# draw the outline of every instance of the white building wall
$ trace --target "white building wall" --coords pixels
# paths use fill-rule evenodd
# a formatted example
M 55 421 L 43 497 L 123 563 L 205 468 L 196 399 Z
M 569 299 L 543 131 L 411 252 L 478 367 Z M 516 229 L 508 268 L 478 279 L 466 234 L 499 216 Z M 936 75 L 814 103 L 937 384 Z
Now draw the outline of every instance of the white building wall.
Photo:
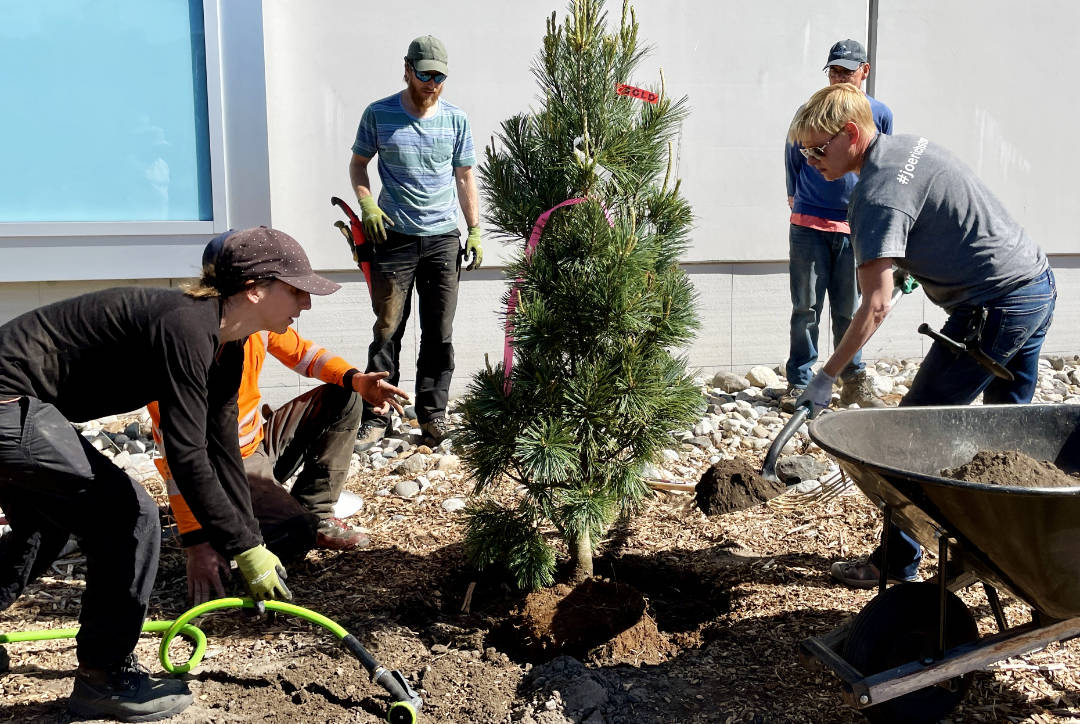
M 504 118 L 536 105 L 537 87 L 529 72 L 552 9 L 565 13 L 561 2 L 473 0 L 467 13 L 447 13 L 445 4 L 426 0 L 372 8 L 349 0 L 217 0 L 220 15 L 229 212 L 228 227 L 270 223 L 296 236 L 308 249 L 315 266 L 346 285 L 338 295 L 318 299 L 298 323 L 300 331 L 363 367 L 373 319 L 364 287 L 333 224 L 340 214 L 328 204 L 331 194 L 353 201 L 346 168 L 357 121 L 367 103 L 401 89 L 402 58 L 410 38 L 427 32 L 441 37 L 449 49 L 451 74 L 444 97 L 469 111 L 479 155 Z M 821 70 L 830 44 L 848 36 L 867 42 L 869 0 L 827 0 L 811 5 L 795 0 L 758 4 L 693 0 L 647 1 L 637 3 L 641 39 L 655 49 L 629 83 L 657 87 L 662 66 L 669 95 L 689 95 L 692 111 L 678 145 L 677 169 L 696 214 L 695 236 L 686 267 L 699 293 L 703 331 L 688 351 L 691 363 L 705 371 L 784 362 L 788 336 L 787 226 L 782 149 L 788 123 L 796 107 L 827 81 Z M 878 21 L 873 93 L 894 109 L 897 131 L 921 133 L 949 147 L 974 167 L 1048 252 L 1057 273 L 1061 297 L 1046 353 L 1080 353 L 1080 246 L 1072 219 L 1071 177 L 1080 155 L 1066 127 L 1080 101 L 1059 89 L 1059 80 L 1076 74 L 1080 56 L 1068 33 L 1080 20 L 1080 5 L 1035 0 L 1021 13 L 1007 0 L 956 0 L 945 5 L 928 0 L 875 0 Z M 122 245 L 86 239 L 0 239 L 0 256 L 35 268 L 22 282 L 0 283 L 0 321 L 49 301 L 103 286 L 87 279 L 166 284 L 196 269 L 203 239 L 157 239 L 155 260 L 127 253 Z M 462 391 L 473 371 L 502 355 L 500 300 L 505 288 L 500 268 L 505 251 L 489 236 L 483 270 L 464 273 L 455 331 L 455 395 Z M 914 333 L 919 322 L 939 323 L 944 316 L 918 293 L 905 299 L 867 347 L 866 357 L 921 357 L 928 341 Z M 265 381 L 270 399 L 282 399 L 304 385 L 293 373 L 270 366 Z M 411 387 L 418 332 L 414 322 L 403 347 L 403 385 Z M 96 245 L 98 250 L 77 252 L 77 264 L 57 263 L 57 251 Z M 832 346 L 826 324 L 822 324 L 822 346 Z M 608 12 L 615 22 L 621 6 L 611 1 Z

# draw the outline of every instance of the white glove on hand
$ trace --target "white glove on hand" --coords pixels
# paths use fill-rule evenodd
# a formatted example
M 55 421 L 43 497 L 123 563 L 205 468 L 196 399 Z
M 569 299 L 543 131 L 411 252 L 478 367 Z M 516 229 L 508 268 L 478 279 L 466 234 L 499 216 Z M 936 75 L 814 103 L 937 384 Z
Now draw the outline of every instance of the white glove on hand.
M 814 418 L 823 409 L 827 408 L 831 401 L 833 387 L 836 381 L 836 377 L 829 375 L 822 370 L 815 375 L 795 403 L 796 409 L 809 404 L 810 408 L 809 417 Z

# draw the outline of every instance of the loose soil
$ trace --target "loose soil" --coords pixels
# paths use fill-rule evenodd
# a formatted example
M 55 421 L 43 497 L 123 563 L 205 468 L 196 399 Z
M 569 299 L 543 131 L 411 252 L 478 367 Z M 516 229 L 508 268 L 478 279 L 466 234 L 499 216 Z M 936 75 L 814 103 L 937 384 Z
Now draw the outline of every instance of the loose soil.
M 1069 487 L 1080 485 L 1080 479 L 1069 475 L 1051 462 L 1037 460 L 1020 451 L 982 450 L 977 452 L 971 461 L 955 468 L 942 470 L 940 475 L 952 479 L 996 485 L 1035 488 Z
M 760 466 L 744 459 L 721 460 L 710 467 L 702 476 L 696 488 L 696 504 L 707 515 L 716 515 L 743 510 L 760 504 L 784 492 L 786 487 L 783 483 L 766 479 L 759 474 Z
M 660 492 L 637 514 L 620 522 L 601 544 L 593 567 L 599 577 L 564 598 L 522 595 L 499 570 L 475 571 L 462 552 L 463 519 L 441 508 L 446 497 L 467 495 L 472 485 L 461 473 L 430 477 L 432 486 L 414 499 L 374 494 L 397 480 L 380 471 L 366 471 L 347 486 L 366 500 L 362 512 L 350 520 L 372 534 L 370 548 L 346 552 L 316 551 L 288 567 L 295 602 L 326 615 L 354 634 L 384 666 L 400 671 L 425 699 L 420 722 L 467 724 L 604 724 L 798 722 L 829 724 L 863 721 L 860 715 L 843 704 L 839 682 L 833 674 L 801 667 L 797 648 L 804 639 L 831 631 L 861 609 L 874 595 L 834 584 L 827 573 L 830 561 L 868 553 L 876 543 L 882 523 L 877 509 L 853 489 L 829 502 L 787 506 L 758 505 L 726 514 L 704 515 L 687 492 Z M 196 703 L 170 722 L 264 722 L 268 724 L 383 722 L 388 698 L 329 632 L 287 615 L 261 621 L 230 610 L 197 619 L 210 643 L 204 662 L 188 678 Z M 1004 662 L 975 675 L 974 685 L 951 721 L 1060 724 L 1080 718 L 1080 641 L 1071 641 Z M 0 722 L 70 722 L 65 706 L 76 664 L 73 640 L 7 644 L 12 671 L 0 677 Z M 58 563 L 0 617 L 2 632 L 77 626 L 78 602 L 84 589 L 85 563 L 78 556 Z M 186 609 L 183 555 L 174 541 L 167 538 L 149 617 L 173 619 Z M 585 635 L 569 649 L 552 644 L 538 657 L 528 639 L 558 641 L 567 632 L 607 626 L 616 635 L 606 643 Z M 984 595 L 978 586 L 960 592 L 986 636 L 997 629 Z M 143 664 L 160 675 L 156 649 L 161 637 L 146 635 L 137 650 Z M 1005 613 L 1012 623 L 1031 619 L 1024 604 L 1004 596 Z M 550 622 L 549 632 L 527 633 L 523 611 Z M 632 588 L 641 594 L 632 606 L 614 605 L 609 595 Z M 688 462 L 694 480 L 709 467 L 703 458 Z M 934 553 L 928 550 L 922 576 L 934 575 Z M 184 661 L 186 644 L 176 643 L 172 661 Z M 164 504 L 165 488 L 150 484 L 151 493 Z M 744 469 L 757 470 L 761 461 L 748 456 Z M 242 592 L 235 580 L 229 593 Z
M 655 620 L 647 613 L 647 602 L 640 592 L 631 586 L 601 579 L 588 579 L 574 587 L 563 584 L 528 594 L 521 608 L 513 612 L 510 625 L 519 639 L 516 646 L 507 639 L 508 647 L 534 663 L 542 663 L 563 654 L 597 663 L 638 665 L 660 663 L 677 650 L 658 629 Z

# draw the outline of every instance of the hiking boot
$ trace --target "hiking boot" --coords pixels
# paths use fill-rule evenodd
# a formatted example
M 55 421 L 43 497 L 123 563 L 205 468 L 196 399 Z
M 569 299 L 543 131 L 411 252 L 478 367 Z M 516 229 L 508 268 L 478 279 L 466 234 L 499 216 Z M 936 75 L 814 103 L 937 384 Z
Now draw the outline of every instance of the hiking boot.
M 862 408 L 881 406 L 881 402 L 874 393 L 873 382 L 867 371 L 863 370 L 843 380 L 840 396 L 840 406 L 847 407 L 856 403 Z
M 789 414 L 794 413 L 795 407 L 795 403 L 805 390 L 805 387 L 790 386 L 783 396 L 782 395 L 779 401 L 781 411 Z
M 320 548 L 338 550 L 343 550 L 364 548 L 370 545 L 370 537 L 366 534 L 359 531 L 338 518 L 331 517 L 321 520 L 317 528 L 316 546 Z
M 386 432 L 386 426 L 374 420 L 370 420 L 363 423 L 359 429 L 357 439 L 354 445 L 354 452 L 362 452 L 371 448 L 385 436 Z
M 178 679 L 159 679 L 150 677 L 148 671 L 139 664 L 135 655 L 131 653 L 122 664 L 113 669 L 95 669 L 80 665 L 76 672 L 74 687 L 68 702 L 69 711 L 79 717 L 97 719 L 109 719 L 124 722 L 144 722 L 155 721 L 179 714 L 192 703 L 192 695 L 186 683 Z
M 435 445 L 441 443 L 447 436 L 450 430 L 449 425 L 445 417 L 438 417 L 420 425 L 421 430 L 427 440 L 428 439 Z
M 867 558 L 850 561 L 835 561 L 830 568 L 830 575 L 839 582 L 853 588 L 862 589 L 869 589 L 878 586 L 880 573 L 878 568 Z M 889 574 L 886 582 L 891 584 L 921 581 L 920 577 L 916 574 L 907 579 Z

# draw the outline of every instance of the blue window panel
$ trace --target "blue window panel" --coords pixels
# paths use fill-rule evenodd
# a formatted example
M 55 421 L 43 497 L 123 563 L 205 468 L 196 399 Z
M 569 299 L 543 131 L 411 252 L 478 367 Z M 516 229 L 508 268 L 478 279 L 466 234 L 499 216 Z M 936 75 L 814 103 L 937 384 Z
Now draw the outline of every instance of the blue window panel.
M 0 0 L 0 161 L 0 222 L 196 221 L 213 219 L 202 0 Z

